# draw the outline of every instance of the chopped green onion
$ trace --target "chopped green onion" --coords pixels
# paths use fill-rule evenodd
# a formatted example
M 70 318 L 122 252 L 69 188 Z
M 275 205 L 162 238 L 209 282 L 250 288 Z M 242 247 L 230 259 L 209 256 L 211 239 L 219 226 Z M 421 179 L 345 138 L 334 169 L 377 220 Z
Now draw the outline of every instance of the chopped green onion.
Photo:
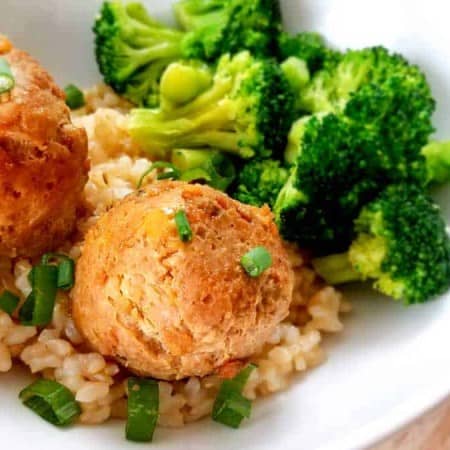
M 272 265 L 272 259 L 271 255 L 265 247 L 260 246 L 252 249 L 241 257 L 241 264 L 244 269 L 249 276 L 254 277 L 258 277 L 267 269 Z
M 73 110 L 80 108 L 85 105 L 85 101 L 83 92 L 76 86 L 72 84 L 68 84 L 64 89 L 66 96 L 66 103 L 69 108 Z
M 22 401 L 24 405 L 31 409 L 45 420 L 57 426 L 62 426 L 70 424 L 81 412 L 80 407 L 76 401 L 74 395 L 66 387 L 55 381 L 44 379 L 40 379 L 24 389 L 20 392 L 19 397 Z
M 4 57 L 0 57 L 0 94 L 2 94 L 10 91 L 14 88 L 15 84 L 15 80 L 8 62 Z
M 56 260 L 58 262 L 57 266 L 58 270 L 57 287 L 63 290 L 69 290 L 73 287 L 74 283 L 74 277 L 75 265 L 74 260 L 63 254 L 57 253 L 47 253 L 42 256 L 41 263 L 45 265 L 50 264 L 52 260 Z
M 180 237 L 181 241 L 186 242 L 190 241 L 192 238 L 192 232 L 188 219 L 184 210 L 178 210 L 175 215 L 175 217 L 174 217 L 178 233 Z
M 168 171 L 160 173 L 157 176 L 158 181 L 159 180 L 172 178 L 170 179 L 179 179 L 180 173 L 176 167 L 172 163 L 161 161 L 159 161 L 154 163 L 143 173 L 138 181 L 137 185 L 137 189 L 141 188 L 144 180 L 152 171 L 156 169 L 165 168 L 169 169 Z
M 48 324 L 52 319 L 53 311 L 56 297 L 58 276 L 58 270 L 56 266 L 46 265 L 40 265 L 34 266 L 33 270 L 32 291 L 26 300 L 19 312 L 19 319 L 23 325 L 43 326 Z
M 126 438 L 131 441 L 142 442 L 152 441 L 154 430 L 156 426 L 159 414 L 159 386 L 157 381 L 155 380 L 130 377 L 128 380 L 128 411 L 126 429 Z
M 0 310 L 2 310 L 8 314 L 10 315 L 13 313 L 17 306 L 19 302 L 19 297 L 7 290 L 5 290 L 0 296 Z
M 251 413 L 251 401 L 242 395 L 242 391 L 251 373 L 255 369 L 256 365 L 250 364 L 232 379 L 223 381 L 215 401 L 212 414 L 213 420 L 233 428 L 238 428 L 244 418 L 249 418 Z

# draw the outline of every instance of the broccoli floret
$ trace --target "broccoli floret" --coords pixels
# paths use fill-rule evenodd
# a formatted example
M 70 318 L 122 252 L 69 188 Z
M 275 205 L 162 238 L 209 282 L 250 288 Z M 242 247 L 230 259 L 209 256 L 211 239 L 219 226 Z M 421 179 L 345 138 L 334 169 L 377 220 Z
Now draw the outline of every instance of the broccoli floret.
M 279 192 L 287 180 L 289 172 L 286 168 L 282 167 L 280 161 L 269 159 L 261 161 L 251 161 L 245 164 L 239 173 L 236 189 L 232 196 L 241 202 L 257 206 L 262 206 L 266 204 L 270 206 L 274 204 Z
M 404 185 L 392 185 L 375 200 L 364 208 L 355 223 L 357 235 L 348 252 L 340 255 L 334 255 L 314 260 L 314 265 L 319 274 L 330 283 L 338 283 L 369 279 L 375 280 L 374 287 L 381 292 L 396 299 L 402 299 L 406 304 L 422 303 L 447 290 L 450 285 L 450 241 L 438 206 L 417 188 Z
M 104 2 L 93 28 L 95 35 L 95 48 L 97 63 L 106 83 L 135 104 L 145 106 L 154 106 L 158 104 L 159 83 L 162 73 L 169 64 L 180 59 L 197 58 L 213 62 L 221 55 L 228 52 L 234 53 L 247 48 L 257 55 L 272 55 L 275 51 L 273 42 L 281 26 L 281 21 L 278 2 L 274 0 L 254 0 L 243 2 L 239 0 L 214 1 L 210 0 L 189 0 L 181 2 L 176 8 L 178 14 L 186 24 L 190 16 L 192 31 L 185 32 L 168 27 L 153 19 L 141 3 L 137 2 L 125 3 L 120 0 L 113 0 Z
M 94 26 L 96 59 L 100 70 L 106 83 L 134 103 L 153 106 L 157 104 L 159 79 L 166 66 L 172 61 L 181 57 L 181 43 L 184 33 L 166 27 L 150 17 L 148 13 L 141 3 L 124 3 L 120 1 L 108 1 L 103 4 Z
M 425 157 L 427 169 L 427 180 L 429 184 L 442 184 L 450 181 L 450 141 L 434 141 L 429 143 L 424 147 L 422 149 L 422 155 Z
M 338 55 L 338 52 L 332 50 L 327 47 L 323 38 L 319 33 L 313 32 L 302 32 L 295 35 L 291 35 L 286 32 L 282 32 L 278 35 L 279 57 L 282 60 L 286 59 L 290 57 L 295 57 L 305 61 L 310 72 L 312 74 L 321 69 L 326 59 L 333 58 Z
M 364 205 L 373 199 L 389 184 L 396 182 L 403 182 L 421 186 L 426 173 L 424 161 L 419 152 L 415 153 L 385 148 L 383 140 L 376 130 L 360 126 L 342 115 L 326 114 L 302 118 L 292 126 L 286 153 L 287 162 L 293 164 L 288 181 L 280 192 L 274 206 L 275 215 L 282 235 L 288 240 L 297 241 L 300 245 L 313 249 L 318 254 L 325 254 L 346 249 L 353 238 L 353 222 Z
M 184 29 L 190 32 L 183 44 L 184 52 L 187 57 L 208 60 L 213 60 L 225 53 L 234 53 L 246 49 L 256 56 L 274 56 L 276 52 L 276 36 L 281 32 L 281 15 L 278 0 L 181 0 L 173 6 L 179 23 Z
M 171 161 L 174 166 L 180 173 L 180 179 L 184 181 L 200 181 L 205 183 L 218 190 L 225 191 L 235 179 L 236 175 L 235 167 L 229 157 L 223 153 L 217 150 L 202 150 L 180 149 L 174 149 L 171 156 Z
M 249 52 L 242 52 L 234 56 L 224 55 L 220 60 L 211 86 L 191 101 L 170 110 L 156 109 L 138 109 L 132 110 L 129 117 L 128 128 L 132 137 L 154 156 L 160 156 L 161 151 L 165 154 L 173 148 L 217 148 L 245 158 L 257 157 L 264 158 L 279 154 L 283 151 L 288 130 L 291 123 L 293 98 L 287 82 L 279 66 L 271 60 L 254 58 Z M 180 92 L 184 83 L 183 79 L 174 80 L 174 89 Z
M 385 147 L 405 149 L 415 152 L 427 143 L 433 129 L 431 118 L 435 105 L 430 88 L 424 75 L 417 66 L 411 64 L 400 55 L 389 53 L 384 47 L 373 47 L 361 50 L 349 51 L 333 61 L 328 61 L 322 70 L 316 73 L 311 82 L 302 94 L 302 109 L 312 112 L 328 112 L 343 113 L 354 121 L 371 128 L 377 128 L 379 135 L 383 137 Z

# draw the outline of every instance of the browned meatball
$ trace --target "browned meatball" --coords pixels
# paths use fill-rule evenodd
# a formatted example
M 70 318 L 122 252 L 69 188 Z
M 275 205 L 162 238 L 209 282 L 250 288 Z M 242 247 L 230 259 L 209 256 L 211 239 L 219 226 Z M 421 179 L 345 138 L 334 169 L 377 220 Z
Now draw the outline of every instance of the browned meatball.
M 12 257 L 20 255 L 33 256 L 55 247 L 62 242 L 73 229 L 84 186 L 87 180 L 87 138 L 84 130 L 74 127 L 71 122 L 69 110 L 65 104 L 64 95 L 47 72 L 25 52 L 12 48 L 6 48 L 4 40 L 0 46 L 0 56 L 5 58 L 10 64 L 15 80 L 15 86 L 9 94 L 4 94 L 0 99 L 0 255 Z
M 77 266 L 76 283 L 73 294 L 73 315 L 77 325 L 94 349 L 107 356 L 114 357 L 133 372 L 162 379 L 178 379 L 190 376 L 205 376 L 232 360 L 249 356 L 266 340 L 275 327 L 288 313 L 293 287 L 293 273 L 270 211 L 267 207 L 259 209 L 240 203 L 209 187 L 178 182 L 159 182 L 128 196 L 104 215 L 87 235 L 82 254 Z M 241 256 L 256 246 L 265 246 L 272 255 L 273 265 L 256 278 L 249 277 L 240 265 Z M 180 209 L 185 211 L 193 233 L 192 241 L 184 243 L 180 240 L 173 214 Z

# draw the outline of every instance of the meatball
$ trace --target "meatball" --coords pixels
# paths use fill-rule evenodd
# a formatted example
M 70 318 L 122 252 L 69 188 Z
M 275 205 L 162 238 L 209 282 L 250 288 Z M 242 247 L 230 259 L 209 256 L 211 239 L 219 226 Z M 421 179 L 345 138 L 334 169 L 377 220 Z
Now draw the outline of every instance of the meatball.
M 276 325 L 287 316 L 293 289 L 293 274 L 286 253 L 269 209 L 265 207 L 260 209 L 242 204 L 209 187 L 171 181 L 159 182 L 128 196 L 106 213 L 88 233 L 77 267 L 72 309 L 76 324 L 94 349 L 106 356 L 114 357 L 131 371 L 141 375 L 170 380 L 193 376 L 205 376 L 233 360 L 247 357 L 257 351 L 273 331 Z M 272 265 L 257 278 L 249 277 L 240 264 L 241 256 L 256 246 L 265 246 L 272 256 Z M 193 233 L 191 241 L 182 243 L 174 219 L 174 213 L 184 209 Z
M 77 212 L 87 178 L 88 165 L 87 160 L 87 140 L 85 131 L 72 125 L 69 110 L 65 104 L 64 95 L 47 72 L 33 59 L 26 53 L 6 44 L 0 38 L 0 56 L 6 59 L 10 65 L 15 79 L 15 86 L 11 92 L 0 97 L 0 256 L 34 256 L 59 245 L 74 228 Z

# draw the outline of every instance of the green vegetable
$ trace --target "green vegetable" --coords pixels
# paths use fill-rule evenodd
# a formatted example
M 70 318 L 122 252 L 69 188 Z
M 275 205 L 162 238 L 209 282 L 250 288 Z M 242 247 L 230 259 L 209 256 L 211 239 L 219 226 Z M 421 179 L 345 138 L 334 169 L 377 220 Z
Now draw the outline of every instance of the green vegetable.
M 178 210 L 175 214 L 174 218 L 178 233 L 181 241 L 186 242 L 190 241 L 192 238 L 192 231 L 188 219 L 184 210 Z
M 365 206 L 355 223 L 357 236 L 351 245 L 348 253 L 323 257 L 313 261 L 315 269 L 329 283 L 339 283 L 367 279 L 374 280 L 374 288 L 395 299 L 401 299 L 407 304 L 422 303 L 446 291 L 450 285 L 450 242 L 445 223 L 440 215 L 440 209 L 431 199 L 414 187 L 402 185 L 388 187 L 377 199 Z
M 19 319 L 23 325 L 43 326 L 47 325 L 52 320 L 53 310 L 56 297 L 58 278 L 58 270 L 56 266 L 41 264 L 33 267 L 32 286 L 32 291 L 19 311 Z
M 233 428 L 238 428 L 244 418 L 249 418 L 251 411 L 251 401 L 246 398 L 242 395 L 242 391 L 251 373 L 257 366 L 250 364 L 232 379 L 223 381 L 213 406 L 213 410 L 212 414 L 213 420 Z
M 208 66 L 204 64 L 196 62 L 174 62 L 168 66 L 162 75 L 160 83 L 161 98 L 165 100 L 165 104 L 161 105 L 162 108 L 170 109 L 177 105 L 182 105 L 190 101 L 209 88 L 212 84 L 212 75 Z
M 425 76 L 417 66 L 411 64 L 401 55 L 391 53 L 383 47 L 371 47 L 361 50 L 350 50 L 338 57 L 331 58 L 325 62 L 323 69 L 315 73 L 307 89 L 302 93 L 302 109 L 313 113 L 324 112 L 343 113 L 359 126 L 374 129 L 383 140 L 383 147 L 398 154 L 406 152 L 417 153 L 428 141 L 430 135 L 434 130 L 431 122 L 432 114 L 435 108 L 435 102 Z
M 0 94 L 2 94 L 10 91 L 14 88 L 15 84 L 15 79 L 12 73 L 10 66 L 8 62 L 4 57 L 0 57 Z
M 269 159 L 261 161 L 251 161 L 245 164 L 241 169 L 238 176 L 236 191 L 233 193 L 233 197 L 242 202 L 256 206 L 261 206 L 265 204 L 273 207 L 279 192 L 287 180 L 289 174 L 288 169 L 282 167 L 279 161 Z
M 180 179 L 187 181 L 204 181 L 213 188 L 223 191 L 227 189 L 234 180 L 236 176 L 236 169 L 228 156 L 216 150 L 199 150 L 177 149 L 172 152 L 172 164 L 182 173 Z
M 69 108 L 73 110 L 80 108 L 85 105 L 85 100 L 83 92 L 76 86 L 72 84 L 68 84 L 64 89 L 66 97 L 66 103 Z
M 310 81 L 310 73 L 307 66 L 306 62 L 303 60 L 293 56 L 292 56 L 283 61 L 280 66 L 285 76 L 288 81 L 295 99 L 295 108 L 297 111 L 301 111 L 301 106 L 303 91 L 306 87 Z
M 245 49 L 257 56 L 274 56 L 276 52 L 276 38 L 281 29 L 281 14 L 278 0 L 181 0 L 174 4 L 175 14 L 180 25 L 189 32 L 183 43 L 184 56 L 206 60 L 216 59 L 226 53 L 235 53 Z
M 128 380 L 128 412 L 126 428 L 126 436 L 127 440 L 139 442 L 147 442 L 152 440 L 154 431 L 156 426 L 159 415 L 159 387 L 158 382 L 154 380 L 130 377 Z
M 429 143 L 424 147 L 422 149 L 422 155 L 425 157 L 427 169 L 427 181 L 431 184 L 441 184 L 450 181 L 450 141 L 434 141 Z
M 137 185 L 137 189 L 141 188 L 144 180 L 153 170 L 162 169 L 169 169 L 163 172 L 157 174 L 157 180 L 168 179 L 179 179 L 180 175 L 179 171 L 171 163 L 162 161 L 157 161 L 159 162 L 152 163 L 148 169 L 143 173 L 138 181 Z
M 128 126 L 131 137 L 154 157 L 166 157 L 172 148 L 190 148 L 195 149 L 214 148 L 246 158 L 256 157 L 261 158 L 280 153 L 285 145 L 286 135 L 292 120 L 292 94 L 283 73 L 274 61 L 256 59 L 248 52 L 242 52 L 232 57 L 226 54 L 220 60 L 211 86 L 190 102 L 168 111 L 161 109 L 135 109 L 131 111 Z
M 7 290 L 5 290 L 0 296 L 0 310 L 2 310 L 7 313 L 7 314 L 12 315 L 12 314 L 16 308 L 19 302 L 19 297 Z
M 64 426 L 73 422 L 76 417 L 80 415 L 81 410 L 72 393 L 67 388 L 56 381 L 44 379 L 39 379 L 20 392 L 19 397 L 22 401 L 24 405 L 31 409 L 45 420 L 57 426 Z
M 305 62 L 310 72 L 313 73 L 322 68 L 323 65 L 326 59 L 330 59 L 338 53 L 328 49 L 323 38 L 319 33 L 313 32 L 302 32 L 295 35 L 291 35 L 286 32 L 281 32 L 278 37 L 279 55 L 280 59 L 283 60 L 292 57 L 299 58 Z
M 63 254 L 57 253 L 47 253 L 42 256 L 41 261 L 42 265 L 49 265 L 53 260 L 57 262 L 58 275 L 57 278 L 57 288 L 64 290 L 70 290 L 74 284 L 74 279 L 75 265 L 74 260 Z M 29 274 L 31 284 L 33 284 L 33 269 Z
M 106 83 L 135 104 L 142 106 L 156 106 L 159 102 L 160 79 L 165 69 L 170 63 L 183 59 L 193 58 L 214 61 L 223 54 L 229 52 L 234 53 L 246 48 L 259 54 L 270 55 L 274 49 L 274 40 L 280 26 L 279 4 L 273 0 L 252 0 L 244 2 L 237 0 L 228 0 L 214 2 L 215 14 L 209 14 L 211 0 L 200 0 L 181 2 L 176 7 L 178 17 L 196 17 L 194 30 L 186 32 L 170 28 L 153 19 L 140 2 L 105 1 L 94 25 L 96 60 Z M 198 81 L 190 77 L 185 84 L 197 85 Z M 182 86 L 177 93 L 184 92 Z M 213 16 L 217 17 L 216 21 L 212 20 Z
M 252 249 L 242 256 L 241 260 L 241 264 L 247 274 L 251 277 L 257 277 L 259 276 L 272 265 L 272 257 L 268 250 L 264 246 L 260 246 Z

